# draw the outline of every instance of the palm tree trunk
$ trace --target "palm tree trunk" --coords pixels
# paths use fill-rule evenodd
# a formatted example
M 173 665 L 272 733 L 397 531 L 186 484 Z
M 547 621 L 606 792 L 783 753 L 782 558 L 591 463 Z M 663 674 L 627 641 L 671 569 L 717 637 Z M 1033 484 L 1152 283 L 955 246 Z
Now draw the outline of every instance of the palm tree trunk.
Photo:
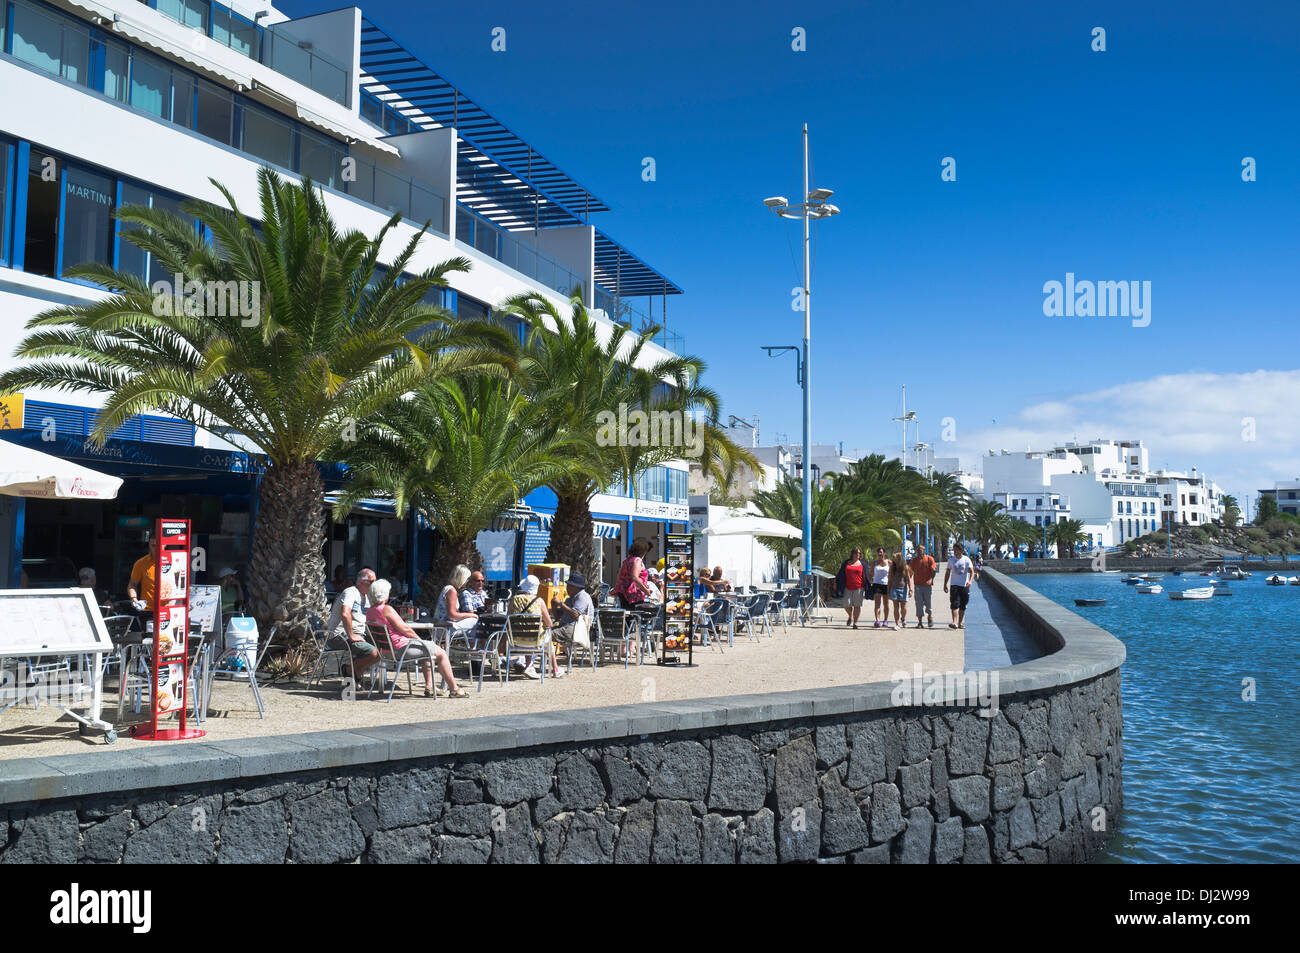
M 553 487 L 557 495 L 557 506 L 546 555 L 547 562 L 567 564 L 572 572 L 581 572 L 590 582 L 595 580 L 596 561 L 590 505 L 590 484 L 560 484 Z
M 263 633 L 280 618 L 287 621 L 291 638 L 298 639 L 305 637 L 309 627 L 309 615 L 322 615 L 325 604 L 324 589 L 325 567 L 322 551 L 324 539 L 323 484 L 314 462 L 270 466 L 261 480 L 259 507 L 248 569 L 247 589 L 251 610 Z
M 431 610 L 435 608 L 442 590 L 449 580 L 452 571 L 457 564 L 464 564 L 472 570 L 480 569 L 482 565 L 481 555 L 478 550 L 475 537 L 457 539 L 444 537 L 440 541 L 430 568 L 420 579 L 418 602 Z

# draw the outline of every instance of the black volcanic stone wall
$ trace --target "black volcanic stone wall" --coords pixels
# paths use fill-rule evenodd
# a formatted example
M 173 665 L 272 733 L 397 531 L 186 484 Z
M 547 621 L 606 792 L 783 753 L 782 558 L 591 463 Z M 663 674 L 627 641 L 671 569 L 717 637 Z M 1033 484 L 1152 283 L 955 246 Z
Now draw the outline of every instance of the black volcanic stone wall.
M 0 811 L 0 862 L 261 863 L 415 862 L 420 863 L 1032 863 L 1084 861 L 1103 846 L 1121 811 L 1122 722 L 1119 669 L 1058 689 L 1008 696 L 992 719 L 968 709 L 928 708 L 895 709 L 688 731 L 586 746 L 575 744 L 445 757 L 4 806 Z

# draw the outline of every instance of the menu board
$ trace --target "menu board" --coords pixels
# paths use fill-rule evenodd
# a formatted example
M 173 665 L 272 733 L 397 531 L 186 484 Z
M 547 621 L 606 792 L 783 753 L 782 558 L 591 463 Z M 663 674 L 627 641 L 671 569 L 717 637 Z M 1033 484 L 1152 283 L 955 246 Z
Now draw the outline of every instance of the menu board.
M 189 615 L 190 623 L 205 633 L 213 632 L 216 624 L 217 613 L 221 602 L 221 586 L 194 586 L 190 588 L 189 609 Z
M 153 675 L 155 687 L 150 722 L 146 733 L 140 725 L 132 727 L 132 736 L 155 739 L 194 736 L 185 726 L 185 694 L 187 662 L 186 656 L 189 602 L 190 521 L 159 519 L 155 521 L 155 535 L 158 545 L 155 567 L 157 584 L 154 611 Z M 180 729 L 158 729 L 158 718 L 173 713 L 180 713 Z
M 66 589 L 36 589 L 0 590 L 0 656 L 16 657 L 32 655 L 71 655 L 83 653 L 112 651 L 112 644 L 93 593 L 90 589 L 70 588 Z
M 184 694 L 186 683 L 185 666 L 184 662 L 164 663 L 157 672 L 157 691 L 154 696 L 156 714 L 166 714 L 184 710 Z
M 664 578 L 665 582 L 664 631 L 659 664 L 693 664 L 694 564 L 694 538 L 689 534 L 667 534 Z

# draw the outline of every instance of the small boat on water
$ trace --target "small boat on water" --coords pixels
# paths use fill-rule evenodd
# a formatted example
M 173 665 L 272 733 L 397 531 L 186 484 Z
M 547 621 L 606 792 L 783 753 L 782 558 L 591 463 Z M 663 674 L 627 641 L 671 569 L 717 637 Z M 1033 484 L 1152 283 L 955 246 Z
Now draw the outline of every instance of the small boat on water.
M 1103 598 L 1076 598 L 1074 601 L 1076 606 L 1083 607 L 1089 607 L 1104 606 L 1107 600 Z
M 1136 585 L 1142 582 L 1142 577 L 1135 575 L 1130 575 L 1123 580 L 1124 583 L 1128 585 Z
M 1179 601 L 1186 600 L 1199 600 L 1210 599 L 1214 594 L 1214 587 L 1210 586 L 1206 586 L 1177 591 L 1171 590 L 1168 594 L 1171 600 Z
M 1156 581 L 1164 578 L 1164 573 L 1143 573 L 1145 574 L 1140 574 L 1141 578 L 1147 581 Z
M 1171 572 L 1175 576 L 1181 576 L 1183 573 L 1183 571 L 1179 569 L 1176 569 Z
M 1157 583 L 1141 583 L 1136 586 L 1136 592 L 1140 594 L 1159 594 L 1164 591 L 1162 586 Z
M 1210 571 L 1203 571 L 1198 574 L 1204 577 L 1210 577 L 1214 576 L 1214 572 Z
M 1231 564 L 1224 564 L 1217 572 L 1219 579 L 1236 580 L 1243 580 L 1249 578 L 1251 574 L 1241 569 L 1239 566 Z
M 1297 582 L 1297 577 L 1288 577 L 1275 573 L 1265 578 L 1264 583 L 1271 586 L 1300 585 L 1300 582 Z
M 1300 586 L 1300 577 L 1291 577 L 1289 584 L 1290 585 Z

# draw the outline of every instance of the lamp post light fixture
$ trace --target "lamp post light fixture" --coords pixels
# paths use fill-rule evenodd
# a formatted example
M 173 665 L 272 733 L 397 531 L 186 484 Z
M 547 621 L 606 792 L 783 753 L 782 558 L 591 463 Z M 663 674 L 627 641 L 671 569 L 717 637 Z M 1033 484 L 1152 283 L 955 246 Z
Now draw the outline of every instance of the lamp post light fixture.
M 782 218 L 803 220 L 803 295 L 802 304 L 804 321 L 802 367 L 803 423 L 802 460 L 811 462 L 810 432 L 811 422 L 811 367 L 810 363 L 811 303 L 810 221 L 827 219 L 838 214 L 840 208 L 827 202 L 834 192 L 830 188 L 809 188 L 809 147 L 808 128 L 805 122 L 802 131 L 803 153 L 803 202 L 791 203 L 785 196 L 775 196 L 764 199 L 764 205 Z M 802 546 L 804 557 L 803 573 L 810 574 L 812 569 L 811 492 L 811 465 L 802 467 Z

